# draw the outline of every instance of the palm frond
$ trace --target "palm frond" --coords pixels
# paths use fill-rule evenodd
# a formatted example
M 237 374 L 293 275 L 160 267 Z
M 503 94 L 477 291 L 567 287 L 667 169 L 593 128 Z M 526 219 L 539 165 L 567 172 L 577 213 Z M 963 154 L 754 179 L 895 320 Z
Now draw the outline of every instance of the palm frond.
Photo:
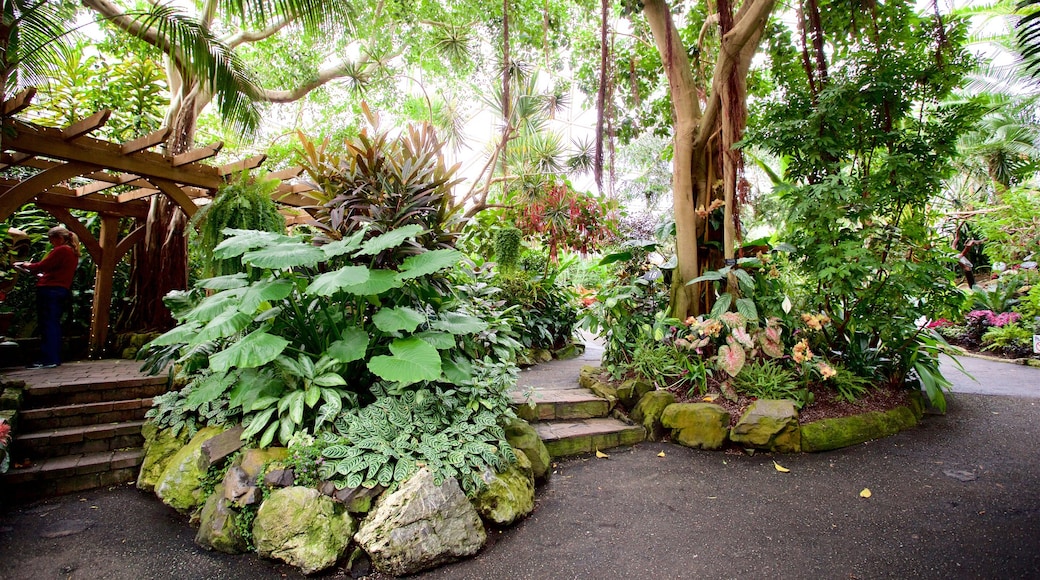
M 3 76 L 4 91 L 13 90 L 40 83 L 46 78 L 46 72 L 71 56 L 72 39 L 77 29 L 72 25 L 77 7 L 76 3 L 68 0 L 51 1 L 45 0 L 37 0 L 29 2 L 5 2 L 3 15 L 8 33 L 7 38 L 0 39 L 0 72 Z

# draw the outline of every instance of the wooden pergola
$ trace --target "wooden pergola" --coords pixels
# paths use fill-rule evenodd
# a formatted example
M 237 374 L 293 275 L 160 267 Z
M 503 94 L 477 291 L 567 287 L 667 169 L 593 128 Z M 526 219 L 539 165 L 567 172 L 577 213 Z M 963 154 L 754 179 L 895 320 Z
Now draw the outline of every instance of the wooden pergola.
M 260 166 L 267 156 L 259 155 L 221 166 L 213 166 L 202 163 L 220 152 L 223 143 L 208 145 L 175 156 L 149 151 L 164 143 L 171 129 L 164 129 L 126 143 L 115 143 L 92 137 L 90 133 L 104 126 L 112 111 L 105 110 L 63 128 L 50 128 L 15 119 L 14 115 L 28 107 L 36 91 L 30 88 L 2 103 L 3 132 L 0 136 L 0 221 L 5 220 L 25 204 L 33 201 L 78 236 L 83 246 L 97 265 L 90 332 L 89 354 L 92 358 L 101 356 L 106 341 L 110 317 L 113 278 L 117 264 L 130 249 L 144 238 L 144 222 L 148 215 L 151 196 L 164 195 L 177 204 L 189 218 L 216 193 L 232 174 Z M 300 175 L 302 168 L 296 168 L 270 173 L 268 177 L 284 181 L 272 196 L 285 203 L 302 206 L 308 199 L 300 194 L 313 188 L 305 184 L 292 184 L 287 181 Z M 72 209 L 96 212 L 100 218 L 100 235 L 96 237 L 70 213 Z M 3 173 L 15 166 L 30 168 L 34 175 L 23 179 L 3 178 Z M 138 226 L 120 240 L 119 235 L 122 218 L 137 219 Z

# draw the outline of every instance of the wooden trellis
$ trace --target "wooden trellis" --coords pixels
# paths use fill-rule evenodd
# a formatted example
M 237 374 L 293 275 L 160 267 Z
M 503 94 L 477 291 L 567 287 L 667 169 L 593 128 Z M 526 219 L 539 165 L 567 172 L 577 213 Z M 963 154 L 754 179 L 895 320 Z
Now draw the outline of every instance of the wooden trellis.
M 219 167 L 202 163 L 220 152 L 222 143 L 204 146 L 178 155 L 166 155 L 149 150 L 166 142 L 171 129 L 161 130 L 126 143 L 115 143 L 92 137 L 90 133 L 105 125 L 111 112 L 103 111 L 63 128 L 47 128 L 16 119 L 14 115 L 28 107 L 36 90 L 30 88 L 2 103 L 3 132 L 0 136 L 0 221 L 7 219 L 22 206 L 33 201 L 77 235 L 97 266 L 93 299 L 89 351 L 91 358 L 102 355 L 110 320 L 112 285 L 116 265 L 129 250 L 144 238 L 144 223 L 149 211 L 149 197 L 164 194 L 191 218 L 204 200 L 211 199 L 232 174 L 260 166 L 267 156 L 259 155 Z M 298 194 L 311 189 L 309 185 L 287 183 L 301 173 L 301 167 L 267 174 L 283 182 L 272 196 L 283 202 L 302 203 L 306 198 Z M 95 212 L 101 217 L 100 235 L 96 237 L 70 213 L 71 209 Z M 31 168 L 35 174 L 23 179 L 2 178 L 5 171 L 16 166 Z M 135 219 L 138 226 L 120 240 L 120 225 L 123 218 Z

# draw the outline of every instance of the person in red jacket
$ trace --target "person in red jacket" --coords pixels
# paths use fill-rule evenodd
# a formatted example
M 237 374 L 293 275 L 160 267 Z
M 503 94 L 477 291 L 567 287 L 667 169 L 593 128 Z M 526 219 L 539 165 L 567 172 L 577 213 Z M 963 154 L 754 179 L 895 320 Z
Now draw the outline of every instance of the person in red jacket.
M 41 360 L 28 366 L 32 368 L 53 368 L 61 364 L 61 319 L 64 308 L 71 294 L 70 290 L 79 258 L 78 243 L 76 236 L 63 227 L 53 227 L 48 232 L 48 238 L 53 248 L 41 262 L 16 262 L 15 266 L 37 276 L 37 297 L 38 319 L 41 336 Z

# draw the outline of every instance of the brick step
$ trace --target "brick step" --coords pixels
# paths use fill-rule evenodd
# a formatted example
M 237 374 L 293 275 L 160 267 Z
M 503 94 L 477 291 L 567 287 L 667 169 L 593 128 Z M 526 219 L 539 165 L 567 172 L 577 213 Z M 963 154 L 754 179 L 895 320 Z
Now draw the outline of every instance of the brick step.
M 582 388 L 559 389 L 515 390 L 511 393 L 512 402 L 519 417 L 531 422 L 538 421 L 581 419 L 606 417 L 609 411 L 609 405 L 607 401 Z M 533 409 L 530 405 L 531 401 L 536 405 Z
M 593 452 L 620 446 L 632 445 L 644 441 L 646 432 L 642 426 L 628 424 L 614 418 L 592 418 L 583 420 L 540 422 L 532 425 L 546 446 L 550 455 L 554 458 Z
M 25 432 L 39 431 L 67 427 L 129 421 L 142 420 L 151 406 L 151 397 L 117 401 L 111 401 L 29 409 L 23 410 L 19 415 L 19 430 Z
M 108 381 L 90 381 L 54 384 L 33 384 L 26 387 L 25 398 L 22 408 L 26 410 L 43 408 L 150 398 L 165 393 L 168 389 L 168 378 L 163 376 Z
M 19 459 L 28 457 L 34 460 L 112 451 L 124 448 L 141 447 L 144 441 L 141 432 L 144 420 L 131 421 L 93 425 L 85 425 L 29 432 L 20 432 L 15 436 L 12 446 L 12 457 Z
M 5 500 L 29 500 L 124 483 L 135 479 L 144 456 L 143 449 L 118 450 L 45 459 L 27 467 L 16 469 L 12 467 L 8 473 L 0 477 L 0 484 Z

